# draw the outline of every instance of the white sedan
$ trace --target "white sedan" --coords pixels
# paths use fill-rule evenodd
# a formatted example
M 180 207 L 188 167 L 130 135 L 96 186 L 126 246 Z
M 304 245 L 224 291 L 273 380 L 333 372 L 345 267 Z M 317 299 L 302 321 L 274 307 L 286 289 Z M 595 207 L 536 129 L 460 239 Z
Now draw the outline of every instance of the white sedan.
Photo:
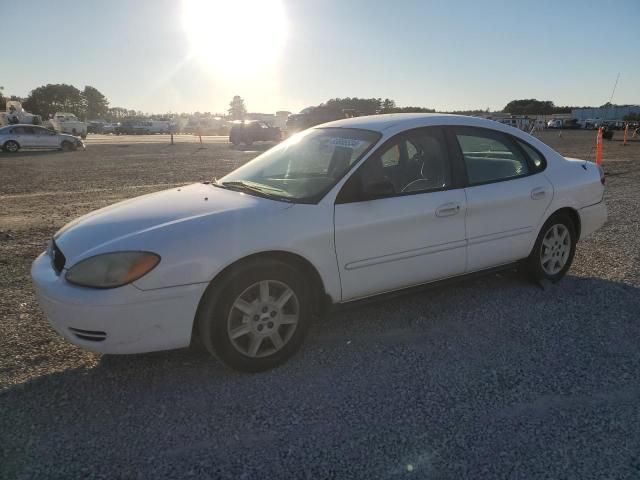
M 565 158 L 534 137 L 511 127 L 479 118 L 446 115 L 394 114 L 341 120 L 306 130 L 268 151 L 219 180 L 175 188 L 125 201 L 89 214 L 63 227 L 33 264 L 32 275 L 39 301 L 54 328 L 68 340 L 87 349 L 107 353 L 135 353 L 186 347 L 197 336 L 210 352 L 235 370 L 260 371 L 282 363 L 300 347 L 311 320 L 333 305 L 465 275 L 523 264 L 534 278 L 560 281 L 572 263 L 577 242 L 602 226 L 606 219 L 603 170 L 591 162 Z
M 67 134 L 59 133 L 40 126 L 24 124 L 16 124 L 0 128 L 0 145 L 4 151 L 14 153 L 22 148 L 35 149 L 57 149 L 65 151 L 72 151 L 80 147 L 84 148 L 84 144 L 80 138 Z

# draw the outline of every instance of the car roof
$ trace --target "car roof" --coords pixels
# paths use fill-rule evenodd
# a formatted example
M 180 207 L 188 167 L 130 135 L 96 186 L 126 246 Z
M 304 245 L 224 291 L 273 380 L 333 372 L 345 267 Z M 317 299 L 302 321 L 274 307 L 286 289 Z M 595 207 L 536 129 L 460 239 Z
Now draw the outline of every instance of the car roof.
M 10 124 L 12 125 L 7 125 L 0 128 L 20 127 L 35 127 L 46 128 L 41 125 L 27 124 Z
M 323 128 L 327 127 L 344 128 L 355 128 L 376 131 L 385 134 L 426 126 L 447 125 L 456 125 L 475 126 L 503 130 L 504 124 L 483 118 L 451 114 L 429 113 L 398 113 L 394 114 L 385 114 L 348 118 L 330 122 L 317 126 Z
M 11 125 L 0 126 L 0 131 L 5 131 L 15 127 L 28 127 L 47 128 L 40 125 L 26 124 L 9 124 Z

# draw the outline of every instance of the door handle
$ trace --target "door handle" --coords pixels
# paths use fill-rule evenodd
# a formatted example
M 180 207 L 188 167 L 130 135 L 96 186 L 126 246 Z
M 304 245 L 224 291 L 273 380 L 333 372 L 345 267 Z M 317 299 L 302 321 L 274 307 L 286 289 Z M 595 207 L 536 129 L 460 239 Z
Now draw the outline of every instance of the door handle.
M 531 198 L 534 200 L 538 200 L 544 198 L 546 195 L 546 189 L 543 187 L 536 187 L 538 188 L 534 188 L 531 192 Z
M 440 217 L 444 217 L 453 215 L 457 214 L 460 210 L 460 205 L 454 202 L 450 202 L 444 204 L 440 206 L 436 209 L 436 216 Z

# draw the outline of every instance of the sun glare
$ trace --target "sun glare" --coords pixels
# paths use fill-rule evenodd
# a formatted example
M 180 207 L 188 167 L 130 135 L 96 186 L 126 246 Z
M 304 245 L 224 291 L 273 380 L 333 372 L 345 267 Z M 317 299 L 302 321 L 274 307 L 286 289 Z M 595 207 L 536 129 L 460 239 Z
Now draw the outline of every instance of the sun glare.
M 240 77 L 274 65 L 280 56 L 285 42 L 287 25 L 284 9 L 281 0 L 183 0 L 183 26 L 191 44 L 192 54 L 201 62 L 215 73 L 229 78 Z

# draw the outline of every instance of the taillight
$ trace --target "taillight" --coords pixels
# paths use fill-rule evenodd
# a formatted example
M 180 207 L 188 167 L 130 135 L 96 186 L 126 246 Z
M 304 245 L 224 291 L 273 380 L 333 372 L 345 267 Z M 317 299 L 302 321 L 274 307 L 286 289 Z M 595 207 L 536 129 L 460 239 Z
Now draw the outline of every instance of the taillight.
M 598 167 L 600 175 L 600 180 L 602 185 L 605 185 L 605 176 L 604 169 L 600 166 L 598 164 Z

